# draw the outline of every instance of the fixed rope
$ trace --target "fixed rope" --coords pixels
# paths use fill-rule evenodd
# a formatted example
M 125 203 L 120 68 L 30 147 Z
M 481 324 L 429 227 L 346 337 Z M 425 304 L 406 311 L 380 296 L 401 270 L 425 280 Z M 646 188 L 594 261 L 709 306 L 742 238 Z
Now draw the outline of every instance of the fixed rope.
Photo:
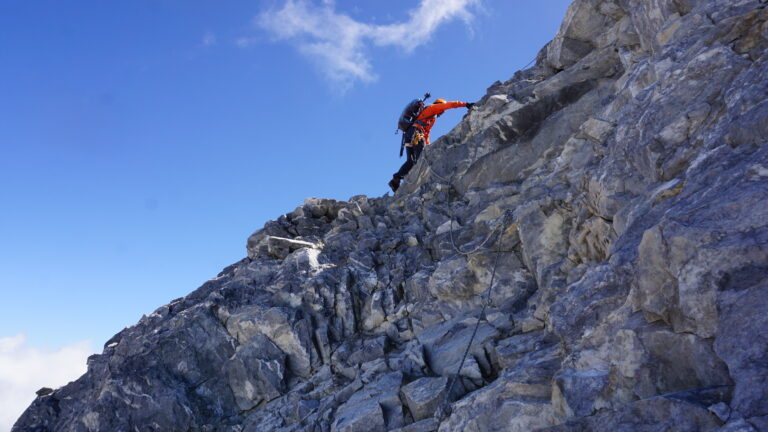
M 479 315 L 476 320 L 472 334 L 463 354 L 457 370 L 455 374 L 449 378 L 449 384 L 446 392 L 444 393 L 443 400 L 436 410 L 436 414 L 441 420 L 449 414 L 448 409 L 449 398 L 451 395 L 456 382 L 459 378 L 467 357 L 475 340 L 479 327 L 480 323 L 485 318 L 485 311 L 490 304 L 491 294 L 493 290 L 493 286 L 500 255 L 503 236 L 505 231 L 501 230 L 497 239 L 496 252 L 489 286 L 485 292 L 482 307 Z M 505 223 L 509 213 L 505 213 L 501 226 L 506 225 Z
M 450 225 L 449 233 L 453 249 L 459 254 L 466 256 L 470 256 L 482 250 L 498 230 L 498 236 L 496 240 L 496 251 L 489 285 L 485 292 L 480 313 L 476 320 L 472 334 L 462 356 L 456 373 L 449 378 L 449 384 L 442 401 L 436 410 L 436 416 L 440 421 L 449 415 L 449 400 L 456 382 L 459 378 L 465 363 L 478 332 L 480 322 L 487 319 L 485 315 L 486 310 L 490 304 L 492 292 L 501 251 L 502 241 L 511 212 L 507 211 L 496 219 L 499 223 L 491 230 L 486 238 L 476 247 L 469 251 L 462 250 L 455 242 L 454 229 L 455 210 L 451 206 Z M 458 195 L 464 198 L 464 194 L 453 184 L 453 178 L 456 174 L 452 175 L 451 179 L 447 179 L 436 172 L 429 161 L 425 148 L 423 154 L 424 164 L 430 173 L 456 191 Z M 420 169 L 418 178 L 421 174 L 423 165 Z
M 534 56 L 532 60 L 526 65 L 519 70 L 522 70 L 520 71 L 525 70 L 535 62 L 537 58 L 537 56 Z
M 466 256 L 472 255 L 483 249 L 497 230 L 505 225 L 503 219 L 508 215 L 503 214 L 495 219 L 494 222 L 503 221 L 495 226 L 481 243 L 473 249 L 469 251 L 462 250 L 456 243 L 454 232 L 454 219 L 457 219 L 455 211 L 453 207 L 451 207 L 450 224 L 449 235 L 452 247 L 456 253 Z M 429 173 L 430 173 L 436 177 L 442 182 L 447 184 L 451 188 L 460 196 L 464 199 L 464 195 L 453 183 L 453 179 L 447 179 L 438 174 L 429 161 L 427 154 L 426 147 L 423 152 L 423 156 L 424 164 L 419 169 L 419 178 L 425 165 Z M 455 174 L 451 176 L 452 178 Z
M 469 251 L 463 251 L 455 242 L 453 222 L 456 213 L 452 207 L 451 212 L 450 238 L 453 249 L 458 253 L 466 256 L 474 254 L 484 248 L 494 235 L 498 232 L 495 257 L 490 280 L 488 287 L 483 295 L 482 307 L 475 323 L 472 334 L 465 349 L 455 375 L 449 378 L 449 384 L 441 402 L 436 410 L 436 417 L 442 420 L 448 412 L 449 398 L 453 391 L 456 382 L 459 378 L 462 370 L 478 332 L 481 320 L 486 320 L 485 311 L 489 307 L 501 251 L 502 240 L 505 232 L 503 227 L 507 226 L 507 218 L 512 214 L 508 211 L 496 219 L 499 223 L 491 230 L 486 238 L 476 247 Z M 417 178 L 420 177 L 425 165 L 431 174 L 447 184 L 457 192 L 463 199 L 463 194 L 454 186 L 451 179 L 447 179 L 439 175 L 431 166 L 424 151 L 424 162 L 420 168 Z M 302 427 L 312 415 L 319 415 L 320 406 L 311 409 L 296 423 Z M 384 288 L 384 291 L 397 279 L 393 276 Z M 406 315 L 410 321 L 410 310 L 406 309 Z M 407 277 L 402 277 L 400 283 L 408 279 Z
M 469 256 L 474 254 L 484 248 L 487 243 L 492 237 L 495 232 L 504 225 L 503 223 L 497 224 L 496 227 L 491 230 L 486 238 L 476 247 L 470 251 L 464 251 L 456 244 L 453 232 L 453 225 L 455 214 L 452 209 L 452 213 L 450 221 L 450 231 L 449 229 L 451 243 L 454 250 L 458 253 L 465 256 Z

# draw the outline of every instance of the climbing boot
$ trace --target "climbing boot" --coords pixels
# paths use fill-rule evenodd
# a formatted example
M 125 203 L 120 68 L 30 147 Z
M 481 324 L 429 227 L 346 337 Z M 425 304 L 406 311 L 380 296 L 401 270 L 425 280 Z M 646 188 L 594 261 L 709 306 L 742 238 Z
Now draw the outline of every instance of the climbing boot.
M 395 191 L 396 192 L 400 185 L 401 180 L 400 178 L 395 176 L 395 177 L 392 178 L 388 184 L 392 190 L 394 194 Z

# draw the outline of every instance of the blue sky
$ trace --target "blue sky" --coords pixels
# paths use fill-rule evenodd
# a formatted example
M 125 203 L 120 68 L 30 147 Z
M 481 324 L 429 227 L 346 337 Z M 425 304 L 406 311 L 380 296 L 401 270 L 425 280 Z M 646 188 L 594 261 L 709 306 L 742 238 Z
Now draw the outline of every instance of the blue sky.
M 426 92 L 450 100 L 477 101 L 495 80 L 505 80 L 530 61 L 555 33 L 570 1 L 462 0 L 379 1 L 327 0 L 286 1 L 138 0 L 127 2 L 36 0 L 3 0 L 0 5 L 0 290 L 4 306 L 0 319 L 0 342 L 24 335 L 23 347 L 49 353 L 88 340 L 96 352 L 111 335 L 171 300 L 186 294 L 244 255 L 246 237 L 269 220 L 294 209 L 307 197 L 347 198 L 359 194 L 380 196 L 388 191 L 386 183 L 402 162 L 398 157 L 399 138 L 394 133 L 397 116 L 406 102 Z M 446 132 L 460 120 L 465 110 L 453 110 L 438 120 L 433 137 Z

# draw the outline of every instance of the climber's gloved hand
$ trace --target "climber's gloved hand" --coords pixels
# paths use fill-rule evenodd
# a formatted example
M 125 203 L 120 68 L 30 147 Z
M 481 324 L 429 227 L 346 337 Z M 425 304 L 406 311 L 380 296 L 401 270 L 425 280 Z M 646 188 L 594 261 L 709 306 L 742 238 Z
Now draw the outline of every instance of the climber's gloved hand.
M 466 103 L 466 107 L 469 111 L 470 110 L 474 107 L 475 103 L 468 103 L 470 102 Z

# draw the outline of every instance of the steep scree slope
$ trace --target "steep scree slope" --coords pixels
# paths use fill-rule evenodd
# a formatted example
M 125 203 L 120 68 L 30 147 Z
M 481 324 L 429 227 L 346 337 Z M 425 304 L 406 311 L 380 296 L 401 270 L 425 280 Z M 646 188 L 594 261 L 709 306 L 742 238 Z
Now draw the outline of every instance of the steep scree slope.
M 768 431 L 768 39 L 768 9 L 764 0 L 575 0 L 556 38 L 541 51 L 534 67 L 493 85 L 477 106 L 454 130 L 431 146 L 395 197 L 353 197 L 347 203 L 313 198 L 250 236 L 247 256 L 187 296 L 162 307 L 107 342 L 102 354 L 90 357 L 85 376 L 36 400 L 12 431 L 344 431 L 608 431 Z M 452 381 L 474 330 L 476 334 L 458 379 Z

